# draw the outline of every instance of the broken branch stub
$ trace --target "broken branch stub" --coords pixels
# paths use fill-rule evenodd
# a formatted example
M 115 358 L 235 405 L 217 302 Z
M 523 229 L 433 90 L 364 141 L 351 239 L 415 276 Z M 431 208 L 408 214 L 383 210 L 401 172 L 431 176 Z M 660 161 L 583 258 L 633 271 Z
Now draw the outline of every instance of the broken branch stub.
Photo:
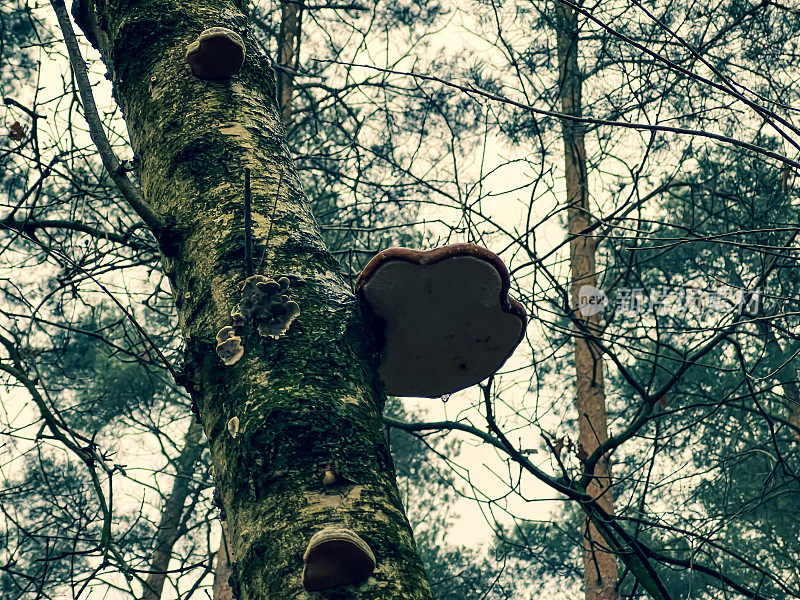
M 495 373 L 511 355 L 524 336 L 526 314 L 522 305 L 508 296 L 510 281 L 508 271 L 499 257 L 485 248 L 472 244 L 453 244 L 429 251 L 420 251 L 404 248 L 392 248 L 382 251 L 369 262 L 356 281 L 355 290 L 386 323 L 386 341 L 379 373 L 388 394 L 396 396 L 428 397 L 433 398 L 444 396 L 478 383 Z

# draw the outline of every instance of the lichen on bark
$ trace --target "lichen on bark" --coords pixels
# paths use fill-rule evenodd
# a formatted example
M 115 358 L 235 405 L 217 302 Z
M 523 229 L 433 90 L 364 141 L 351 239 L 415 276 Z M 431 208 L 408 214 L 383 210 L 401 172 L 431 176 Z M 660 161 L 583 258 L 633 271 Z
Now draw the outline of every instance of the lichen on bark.
M 429 589 L 398 494 L 381 419 L 384 398 L 375 378 L 377 334 L 366 325 L 352 292 L 336 274 L 337 263 L 324 246 L 282 139 L 271 68 L 248 36 L 244 2 L 189 2 L 99 0 L 83 5 L 83 26 L 91 32 L 110 74 L 140 166 L 140 180 L 146 201 L 168 221 L 178 242 L 166 251 L 165 261 L 179 312 L 181 331 L 187 343 L 187 372 L 211 450 L 232 552 L 234 590 L 240 599 L 308 598 L 301 584 L 302 556 L 311 535 L 329 524 L 347 527 L 364 539 L 378 558 L 373 576 L 360 586 L 349 586 L 342 597 L 361 599 L 431 599 Z M 262 272 L 267 277 L 289 276 L 301 315 L 279 339 L 261 338 L 250 324 L 236 329 L 246 350 L 242 359 L 225 367 L 215 353 L 216 333 L 230 322 L 244 274 L 243 168 L 252 170 L 253 237 L 258 258 L 269 235 L 270 242 Z M 247 59 L 240 73 L 228 81 L 201 81 L 191 75 L 184 58 L 186 46 L 206 27 L 225 26 L 245 39 Z M 345 483 L 327 488 L 323 483 L 324 469 L 335 463 Z M 235 416 L 240 421 L 236 438 L 228 434 L 225 425 Z

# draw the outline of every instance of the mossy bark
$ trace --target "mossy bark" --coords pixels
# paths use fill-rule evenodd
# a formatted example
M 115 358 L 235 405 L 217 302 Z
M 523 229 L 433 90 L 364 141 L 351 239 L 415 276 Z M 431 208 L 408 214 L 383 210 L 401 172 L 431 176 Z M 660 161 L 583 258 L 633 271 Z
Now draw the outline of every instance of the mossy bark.
M 272 69 L 248 37 L 244 2 L 192 2 L 98 0 L 83 9 L 82 26 L 93 34 L 110 75 L 139 163 L 144 198 L 169 222 L 171 235 L 161 243 L 187 347 L 186 374 L 210 446 L 232 550 L 234 592 L 239 599 L 286 599 L 316 597 L 367 599 L 430 599 L 430 592 L 400 500 L 381 418 L 384 397 L 375 376 L 379 331 L 364 317 L 349 287 L 337 275 L 337 264 L 323 244 L 283 142 Z M 252 202 L 256 265 L 269 235 L 270 243 L 260 272 L 268 276 L 288 275 L 293 299 L 300 305 L 300 316 L 280 339 L 262 338 L 248 326 L 237 328 L 246 349 L 243 359 L 226 368 L 215 354 L 215 333 L 232 322 L 230 315 L 239 298 L 239 284 L 244 279 L 243 168 L 252 170 Z M 301 585 L 302 556 L 311 534 L 328 525 L 340 525 L 355 531 L 370 545 L 377 558 L 377 569 L 366 583 L 323 594 L 308 594 Z M 203 29 L 220 25 L 238 32 L 247 42 L 247 57 L 241 73 L 229 81 L 211 82 L 194 79 L 184 60 L 185 49 Z M 323 472 L 332 465 L 339 477 L 333 485 L 323 485 Z M 238 434 L 232 438 L 225 426 L 235 416 L 240 423 Z

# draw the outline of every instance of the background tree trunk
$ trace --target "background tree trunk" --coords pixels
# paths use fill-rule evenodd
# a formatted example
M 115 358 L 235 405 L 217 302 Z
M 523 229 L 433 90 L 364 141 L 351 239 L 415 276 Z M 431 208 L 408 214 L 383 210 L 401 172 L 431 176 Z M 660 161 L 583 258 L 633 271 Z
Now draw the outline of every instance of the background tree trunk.
M 232 600 L 233 596 L 233 592 L 228 582 L 229 577 L 232 573 L 230 561 L 231 550 L 228 541 L 226 523 L 222 520 L 222 537 L 219 548 L 216 554 L 216 561 L 214 573 L 213 594 L 213 600 Z
M 301 37 L 302 7 L 301 2 L 282 2 L 280 33 L 277 62 L 277 78 L 279 105 L 283 124 L 285 129 L 289 128 L 292 121 L 292 103 L 294 91 L 294 79 L 299 63 L 299 57 Z
M 568 212 L 568 229 L 570 237 L 571 293 L 573 306 L 577 307 L 580 287 L 597 286 L 594 237 L 581 233 L 590 226 L 589 188 L 583 123 L 562 120 Z M 592 334 L 600 332 L 600 314 L 584 315 L 576 308 L 574 314 L 576 387 L 575 404 L 578 413 L 580 456 L 585 457 L 592 454 L 597 447 L 608 439 L 603 373 L 604 369 L 603 357 L 592 341 L 577 325 L 581 325 Z M 577 13 L 565 5 L 556 2 L 557 20 L 557 39 L 559 70 L 559 88 L 563 113 L 580 117 L 582 110 L 581 90 L 582 78 L 578 63 L 579 35 Z M 615 555 L 607 550 L 607 545 L 594 525 L 587 519 L 584 524 L 583 549 L 585 595 L 587 600 L 617 600 L 617 564 Z M 587 491 L 610 516 L 615 513 L 610 468 L 604 457 L 598 462 Z
M 176 471 L 171 492 L 165 503 L 156 535 L 151 569 L 143 589 L 142 600 L 160 600 L 174 545 L 183 533 L 180 526 L 183 519 L 185 502 L 192 488 L 191 483 L 196 464 L 202 454 L 204 446 L 202 442 L 202 427 L 193 420 L 185 437 L 183 449 L 176 462 Z
M 160 241 L 187 345 L 185 372 L 209 442 L 232 548 L 233 592 L 239 599 L 307 598 L 301 579 L 303 553 L 312 534 L 329 525 L 345 526 L 364 538 L 377 557 L 377 570 L 365 584 L 350 588 L 350 598 L 430 599 L 430 592 L 400 500 L 381 418 L 384 399 L 375 376 L 379 350 L 374 333 L 350 290 L 337 275 L 338 264 L 324 246 L 284 146 L 270 65 L 247 38 L 244 2 L 112 2 L 100 0 L 86 10 L 87 24 L 96 38 L 140 163 L 140 178 L 146 201 L 171 225 Z M 246 353 L 236 365 L 225 367 L 215 353 L 215 333 L 232 323 L 230 315 L 240 298 L 239 284 L 244 280 L 243 168 L 252 170 L 252 217 L 257 259 L 266 249 L 262 274 L 290 277 L 292 298 L 300 305 L 300 316 L 280 339 L 262 338 L 250 326 L 238 327 Z M 241 73 L 229 81 L 211 82 L 194 79 L 184 60 L 187 45 L 209 26 L 225 26 L 246 39 L 247 57 Z M 323 487 L 323 471 L 331 463 L 342 476 L 337 485 Z M 235 416 L 240 424 L 235 437 L 228 433 L 226 425 Z
M 758 322 L 765 342 L 765 347 L 773 360 L 773 364 L 776 365 L 775 376 L 780 383 L 785 397 L 789 423 L 795 428 L 792 433 L 795 439 L 800 443 L 800 390 L 798 386 L 799 377 L 795 359 L 784 351 L 773 331 L 771 323 L 768 321 Z

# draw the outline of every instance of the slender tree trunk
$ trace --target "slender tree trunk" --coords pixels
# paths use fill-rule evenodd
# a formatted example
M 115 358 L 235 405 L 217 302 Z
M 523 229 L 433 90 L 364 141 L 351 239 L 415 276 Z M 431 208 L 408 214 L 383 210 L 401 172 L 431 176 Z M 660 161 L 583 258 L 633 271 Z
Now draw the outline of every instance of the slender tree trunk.
M 583 124 L 562 120 L 565 155 L 566 188 L 568 204 L 568 229 L 571 237 L 570 252 L 572 282 L 571 291 L 573 305 L 577 307 L 580 287 L 596 286 L 595 243 L 592 236 L 581 234 L 590 226 L 590 217 L 587 166 Z M 579 443 L 582 450 L 581 455 L 589 455 L 608 438 L 604 385 L 604 366 L 602 354 L 587 336 L 575 326 L 576 405 L 579 421 Z M 559 86 L 563 113 L 580 117 L 582 110 L 582 78 L 578 64 L 578 20 L 575 11 L 560 3 L 556 3 L 557 19 L 557 42 L 559 66 Z M 609 551 L 597 529 L 587 520 L 584 526 L 583 549 L 585 596 L 587 600 L 617 600 L 617 564 L 615 555 Z M 610 468 L 606 460 L 601 458 L 594 471 L 594 477 L 587 490 L 610 516 L 615 513 Z M 600 314 L 585 315 L 576 309 L 573 317 L 591 333 L 600 333 Z
M 765 321 L 759 323 L 763 334 L 768 355 L 772 357 L 772 361 L 776 369 L 775 374 L 783 389 L 788 415 L 788 420 L 794 427 L 792 433 L 796 440 L 800 443 L 800 390 L 798 386 L 799 377 L 798 370 L 795 366 L 796 362 L 794 358 L 784 353 L 770 323 Z
M 327 526 L 343 526 L 355 532 L 369 545 L 377 560 L 377 569 L 364 584 L 348 587 L 348 598 L 430 600 L 431 594 L 400 500 L 381 419 L 384 400 L 375 375 L 380 348 L 349 287 L 337 276 L 338 264 L 324 246 L 282 140 L 280 115 L 275 104 L 275 84 L 270 65 L 247 37 L 244 1 L 151 1 L 95 0 L 85 8 L 86 24 L 96 38 L 140 164 L 140 178 L 145 199 L 171 226 L 161 239 L 165 271 L 170 279 L 187 348 L 186 375 L 208 438 L 229 535 L 233 566 L 232 589 L 238 600 L 309 598 L 302 584 L 303 554 L 312 535 Z M 252 171 L 252 216 L 256 266 L 268 240 L 269 245 L 259 272 L 272 277 L 289 276 L 292 296 L 301 312 L 284 336 L 262 338 L 251 325 L 236 327 L 246 353 L 236 364 L 225 366 L 216 353 L 216 333 L 232 324 L 231 312 L 241 299 L 240 283 L 244 280 L 243 168 Z M 244 37 L 248 52 L 242 72 L 231 80 L 212 82 L 196 79 L 185 64 L 185 50 L 201 31 L 212 26 L 228 27 Z M 323 486 L 324 469 L 332 463 L 342 476 L 337 485 Z
M 277 64 L 277 80 L 279 104 L 284 128 L 288 130 L 292 122 L 293 99 L 295 87 L 294 82 L 294 75 L 299 65 L 299 57 L 301 37 L 302 3 L 298 1 L 288 2 L 284 0 L 282 4 L 280 34 Z
M 196 464 L 202 454 L 204 446 L 202 442 L 202 427 L 193 420 L 186 435 L 181 453 L 176 462 L 176 471 L 172 489 L 162 510 L 161 518 L 156 535 L 150 572 L 144 585 L 142 600 L 160 600 L 174 545 L 183 533 L 180 526 L 184 512 L 184 504 L 192 488 L 191 483 Z

